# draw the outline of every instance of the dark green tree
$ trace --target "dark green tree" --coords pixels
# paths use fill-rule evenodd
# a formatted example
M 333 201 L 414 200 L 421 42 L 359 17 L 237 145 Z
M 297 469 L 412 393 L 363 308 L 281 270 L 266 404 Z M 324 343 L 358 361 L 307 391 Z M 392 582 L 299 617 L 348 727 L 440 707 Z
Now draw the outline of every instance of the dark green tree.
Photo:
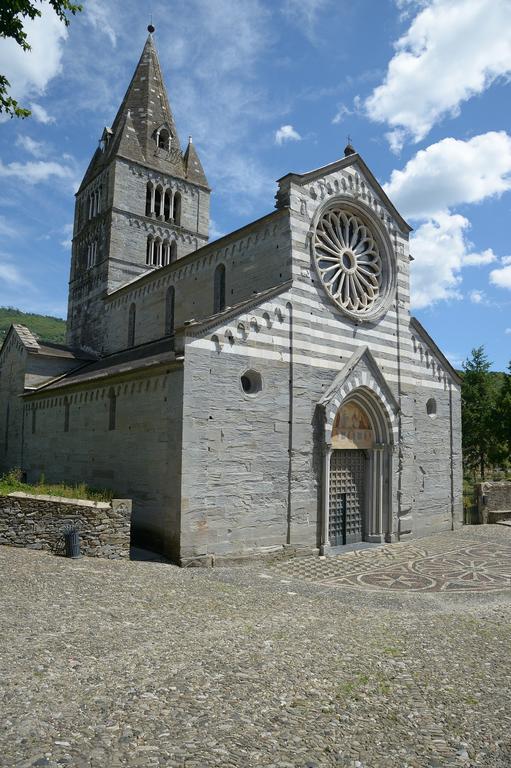
M 470 469 L 476 469 L 484 481 L 487 467 L 497 459 L 499 438 L 496 433 L 496 389 L 490 371 L 491 364 L 488 360 L 483 346 L 472 349 L 471 358 L 466 360 L 463 365 L 462 404 L 462 427 L 463 431 L 462 440 L 465 465 Z
M 24 51 L 29 51 L 31 47 L 27 40 L 24 24 L 26 19 L 33 19 L 41 15 L 41 11 L 37 6 L 43 0 L 0 0 L 0 38 L 12 38 L 19 44 Z M 13 117 L 25 118 L 31 114 L 30 110 L 20 106 L 16 100 L 7 94 L 10 84 L 6 77 L 0 73 L 0 113 L 5 113 Z M 49 0 L 49 4 L 63 23 L 68 26 L 70 21 L 67 14 L 75 14 L 82 10 L 82 6 L 67 0 Z
M 497 400 L 497 426 L 499 434 L 501 449 L 501 460 L 503 464 L 509 466 L 511 463 L 511 360 L 508 367 L 509 373 L 504 374 L 504 381 L 500 389 Z

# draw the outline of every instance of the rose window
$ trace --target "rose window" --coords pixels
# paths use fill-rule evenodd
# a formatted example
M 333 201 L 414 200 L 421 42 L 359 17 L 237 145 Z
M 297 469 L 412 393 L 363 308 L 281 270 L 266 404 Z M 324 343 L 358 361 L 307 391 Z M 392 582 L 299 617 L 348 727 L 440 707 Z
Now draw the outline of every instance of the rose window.
M 349 314 L 360 315 L 372 314 L 383 290 L 382 261 L 378 244 L 369 227 L 359 217 L 348 211 L 336 208 L 325 211 L 317 224 L 314 242 L 314 254 L 316 265 L 321 281 L 333 301 Z

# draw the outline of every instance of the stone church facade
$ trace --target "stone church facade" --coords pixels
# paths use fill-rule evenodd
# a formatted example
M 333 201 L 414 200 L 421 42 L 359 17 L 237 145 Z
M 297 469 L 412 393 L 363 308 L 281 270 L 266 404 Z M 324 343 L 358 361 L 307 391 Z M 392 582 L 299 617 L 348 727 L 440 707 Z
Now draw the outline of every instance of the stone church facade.
M 290 173 L 279 180 L 274 211 L 212 243 L 208 243 L 209 186 L 193 142 L 182 152 L 151 33 L 114 123 L 105 130 L 76 196 L 66 346 L 39 341 L 24 326 L 12 326 L 0 352 L 0 471 L 20 466 L 30 482 L 40 477 L 111 488 L 119 496 L 133 498 L 133 541 L 161 552 L 180 564 L 208 563 L 271 553 L 326 553 L 358 541 L 391 542 L 456 528 L 462 522 L 460 378 L 409 309 L 409 228 L 358 153 L 349 145 L 341 159 L 305 174 Z

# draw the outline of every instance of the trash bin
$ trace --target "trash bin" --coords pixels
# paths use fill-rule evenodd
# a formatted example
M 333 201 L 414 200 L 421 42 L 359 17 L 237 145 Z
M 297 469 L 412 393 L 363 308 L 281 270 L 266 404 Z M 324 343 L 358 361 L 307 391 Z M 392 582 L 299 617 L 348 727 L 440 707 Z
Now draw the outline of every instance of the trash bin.
M 77 526 L 69 526 L 64 529 L 65 551 L 66 556 L 75 559 L 80 557 L 80 541 L 79 530 Z

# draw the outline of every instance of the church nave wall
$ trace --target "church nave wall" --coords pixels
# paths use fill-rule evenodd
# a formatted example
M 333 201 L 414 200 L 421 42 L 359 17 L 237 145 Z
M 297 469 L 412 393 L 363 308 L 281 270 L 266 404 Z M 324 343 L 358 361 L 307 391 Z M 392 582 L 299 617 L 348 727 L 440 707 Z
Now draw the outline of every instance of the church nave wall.
M 177 556 L 179 543 L 181 440 L 182 368 L 176 368 L 156 375 L 113 381 L 110 385 L 63 389 L 56 394 L 31 398 L 25 403 L 25 426 L 24 467 L 29 482 L 37 481 L 42 472 L 48 482 L 86 483 L 93 487 L 113 489 L 115 496 L 133 499 L 132 531 L 140 543 Z

